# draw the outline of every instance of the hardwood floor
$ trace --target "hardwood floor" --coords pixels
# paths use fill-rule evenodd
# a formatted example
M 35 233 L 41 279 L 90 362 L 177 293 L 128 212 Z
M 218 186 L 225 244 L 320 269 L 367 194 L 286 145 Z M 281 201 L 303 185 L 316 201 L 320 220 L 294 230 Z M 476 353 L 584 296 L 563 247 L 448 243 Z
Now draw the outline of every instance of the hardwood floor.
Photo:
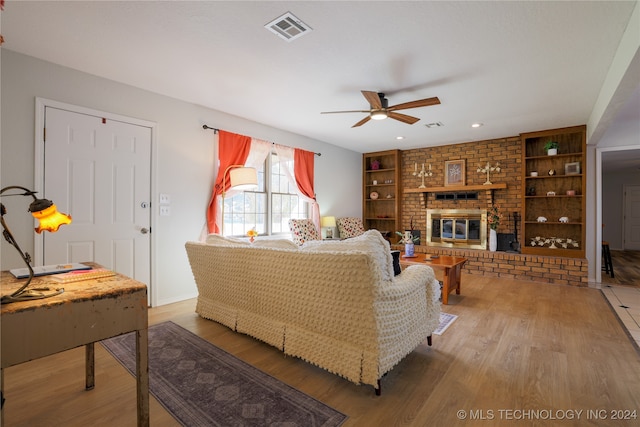
M 171 320 L 251 364 L 348 415 L 346 426 L 582 426 L 634 426 L 640 424 L 640 357 L 600 291 L 595 289 L 463 275 L 462 295 L 450 295 L 450 303 L 442 311 L 460 316 L 442 336 L 434 336 L 432 348 L 422 344 L 382 379 L 382 395 L 377 397 L 370 386 L 358 386 L 300 360 L 285 356 L 276 349 L 197 316 L 194 312 L 195 300 L 150 309 L 150 324 Z M 84 392 L 84 349 L 77 349 L 5 369 L 5 426 L 135 426 L 135 381 L 100 345 L 96 345 L 96 388 Z M 151 401 L 151 423 L 155 426 L 173 426 L 178 425 L 152 396 Z M 622 421 L 611 418 L 625 410 L 636 419 Z
M 625 251 L 616 250 L 612 250 L 611 255 L 613 267 L 614 277 L 612 278 L 603 271 L 602 274 L 602 283 L 626 286 L 640 287 L 640 251 L 633 251 L 629 250 Z

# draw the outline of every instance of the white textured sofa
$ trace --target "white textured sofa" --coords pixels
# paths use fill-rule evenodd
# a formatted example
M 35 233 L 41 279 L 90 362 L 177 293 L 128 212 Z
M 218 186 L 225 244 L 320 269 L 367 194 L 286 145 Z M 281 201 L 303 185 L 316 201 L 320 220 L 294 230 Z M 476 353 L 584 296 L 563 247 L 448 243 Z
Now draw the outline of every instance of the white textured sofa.
M 399 276 L 394 276 L 389 244 L 374 230 L 354 238 L 342 241 L 311 241 L 300 247 L 287 240 L 257 240 L 252 243 L 210 235 L 205 242 L 186 242 L 186 249 L 199 293 L 196 310 L 200 316 L 219 322 L 238 332 L 250 335 L 278 348 L 288 355 L 296 356 L 353 382 L 373 385 L 380 392 L 380 378 L 427 338 L 430 346 L 432 333 L 440 323 L 439 285 L 430 266 L 409 266 Z

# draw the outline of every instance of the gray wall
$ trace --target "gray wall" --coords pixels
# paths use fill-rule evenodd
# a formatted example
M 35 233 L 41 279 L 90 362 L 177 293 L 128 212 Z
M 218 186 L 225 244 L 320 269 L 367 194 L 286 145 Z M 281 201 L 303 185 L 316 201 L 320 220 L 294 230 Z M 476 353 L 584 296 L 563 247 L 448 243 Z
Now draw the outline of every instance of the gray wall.
M 640 185 L 640 170 L 627 170 L 619 172 L 610 172 L 602 175 L 602 215 L 604 227 L 603 230 L 603 240 L 608 241 L 611 249 L 618 250 L 623 249 L 623 199 L 624 185 Z
M 317 196 L 322 215 L 347 216 L 361 216 L 361 154 L 220 112 L 101 78 L 10 51 L 1 49 L 1 119 L 0 186 L 19 185 L 34 189 L 35 98 L 39 97 L 102 111 L 150 121 L 158 124 L 157 144 L 153 148 L 156 161 L 152 185 L 154 189 L 153 202 L 158 206 L 157 199 L 160 192 L 171 195 L 171 216 L 161 217 L 153 210 L 153 248 L 155 256 L 152 271 L 154 291 L 152 302 L 159 305 L 194 297 L 196 291 L 184 248 L 185 241 L 198 239 L 203 227 L 214 174 L 214 132 L 201 129 L 203 124 L 285 145 L 322 153 L 322 157 L 316 157 L 315 179 Z M 34 238 L 32 219 L 25 213 L 29 203 L 25 200 L 24 212 L 11 211 L 5 218 L 23 249 L 33 254 Z M 0 245 L 2 270 L 24 266 L 17 253 L 3 240 Z

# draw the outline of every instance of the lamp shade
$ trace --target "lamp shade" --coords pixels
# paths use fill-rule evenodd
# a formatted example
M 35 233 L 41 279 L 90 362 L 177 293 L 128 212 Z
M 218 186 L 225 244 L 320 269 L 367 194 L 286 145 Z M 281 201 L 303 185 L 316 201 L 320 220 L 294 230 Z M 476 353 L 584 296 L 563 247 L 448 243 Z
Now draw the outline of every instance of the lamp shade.
M 246 190 L 255 189 L 258 183 L 257 178 L 257 172 L 255 168 L 249 167 L 238 167 L 240 168 L 231 169 L 229 172 L 230 184 L 230 188 L 238 190 Z
M 72 220 L 70 215 L 65 214 L 58 212 L 55 204 L 45 199 L 38 199 L 32 203 L 29 209 L 32 213 L 33 217 L 39 220 L 39 226 L 35 230 L 38 234 L 43 231 L 56 232 L 61 225 L 66 224 L 70 224 Z
M 324 227 L 336 227 L 336 220 L 335 216 L 326 216 L 321 218 L 321 226 Z

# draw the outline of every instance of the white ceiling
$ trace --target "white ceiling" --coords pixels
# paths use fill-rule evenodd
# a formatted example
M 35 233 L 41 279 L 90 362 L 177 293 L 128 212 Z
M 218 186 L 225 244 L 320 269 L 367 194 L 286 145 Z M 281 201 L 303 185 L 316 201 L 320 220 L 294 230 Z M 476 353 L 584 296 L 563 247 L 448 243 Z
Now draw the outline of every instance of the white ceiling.
M 225 112 L 360 152 L 396 148 L 407 149 L 511 136 L 530 131 L 584 124 L 589 118 L 636 2 L 632 1 L 546 2 L 326 1 L 132 1 L 122 2 L 100 1 L 7 1 L 1 16 L 5 48 L 79 70 Z M 402 111 L 422 119 L 412 126 L 392 120 L 372 121 L 358 128 L 350 127 L 366 115 L 360 113 L 320 115 L 320 111 L 369 109 L 361 90 L 386 92 L 390 105 L 436 96 L 440 98 L 441 105 Z M 314 30 L 298 39 L 287 43 L 263 27 L 289 10 Z M 428 128 L 424 125 L 440 121 L 445 126 Z M 485 125 L 475 130 L 469 126 L 477 121 Z M 226 123 L 206 123 L 224 129 Z M 637 110 L 630 117 L 637 123 Z

